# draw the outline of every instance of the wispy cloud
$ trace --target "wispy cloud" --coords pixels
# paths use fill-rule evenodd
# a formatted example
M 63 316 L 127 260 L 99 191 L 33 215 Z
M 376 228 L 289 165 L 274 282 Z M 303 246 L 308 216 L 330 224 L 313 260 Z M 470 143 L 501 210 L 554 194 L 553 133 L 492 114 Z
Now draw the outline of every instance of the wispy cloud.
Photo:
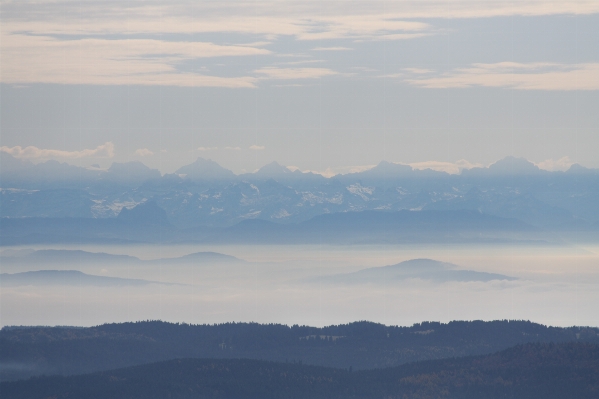
M 459 68 L 445 73 L 419 78 L 406 79 L 407 83 L 424 88 L 458 88 L 481 87 L 511 88 L 521 90 L 556 90 L 560 91 L 579 90 L 599 90 L 599 63 L 567 64 L 545 63 L 527 63 L 502 62 L 491 64 L 474 64 L 467 68 Z
M 137 149 L 135 152 L 136 155 L 144 157 L 147 156 L 151 156 L 155 154 L 150 150 L 146 148 L 140 148 L 142 149 Z
M 354 50 L 353 48 L 345 47 L 318 47 L 311 49 L 314 51 L 349 51 Z
M 301 79 L 310 79 L 339 74 L 336 72 L 327 68 L 287 68 L 267 67 L 256 70 L 255 73 L 263 76 L 262 79 L 284 79 L 288 80 Z
M 431 29 L 431 26 L 427 23 L 416 21 L 407 21 L 394 18 L 384 14 L 374 14 L 350 15 L 342 14 L 327 16 L 328 15 L 313 16 L 314 23 L 305 25 L 309 28 L 297 33 L 297 40 L 314 40 L 347 39 L 366 40 L 397 39 L 410 38 L 404 35 L 421 35 L 424 33 L 415 33 L 425 31 Z
M 268 54 L 269 50 L 242 46 L 224 46 L 211 43 L 195 42 L 175 42 L 146 39 L 118 39 L 84 38 L 76 40 L 61 40 L 52 37 L 12 33 L 8 35 L 2 34 L 2 82 L 19 84 L 38 83 L 117 85 L 123 84 L 144 85 L 159 85 L 205 87 L 248 88 L 255 87 L 255 78 L 247 76 L 235 77 L 212 76 L 179 70 L 177 65 L 190 60 L 208 57 L 241 56 Z
M 78 151 L 70 151 L 50 149 L 43 149 L 33 146 L 28 146 L 24 148 L 20 146 L 9 147 L 5 146 L 0 147 L 0 151 L 7 153 L 17 158 L 24 159 L 47 159 L 51 158 L 74 159 L 91 157 L 104 158 L 110 158 L 114 157 L 114 144 L 111 142 L 107 142 L 93 149 L 86 149 Z
M 133 34 L 161 32 L 166 33 L 203 33 L 234 32 L 267 37 L 276 37 L 280 35 L 302 37 L 354 37 L 360 35 L 386 34 L 422 30 L 427 24 L 413 20 L 420 18 L 479 18 L 505 16 L 532 16 L 568 14 L 577 15 L 599 13 L 599 3 L 595 0 L 560 1 L 552 0 L 523 0 L 516 2 L 481 0 L 451 0 L 440 2 L 435 0 L 379 1 L 353 1 L 349 7 L 345 2 L 308 2 L 299 0 L 254 2 L 188 2 L 174 1 L 166 3 L 143 2 L 113 3 L 89 1 L 62 0 L 58 8 L 54 0 L 30 2 L 7 2 L 3 6 L 3 24 L 12 31 L 14 23 L 21 25 L 17 31 L 37 32 L 41 31 L 59 34 L 112 34 L 126 31 Z
M 264 150 L 265 148 L 265 146 L 263 146 L 253 145 L 248 148 L 251 150 Z
M 434 72 L 434 71 L 430 69 L 416 68 L 404 68 L 403 70 L 409 73 L 418 74 L 428 74 Z
M 356 42 L 362 42 L 370 40 L 370 41 L 391 40 L 405 40 L 414 39 L 431 36 L 435 33 L 431 32 L 428 32 L 426 33 L 407 33 L 385 34 L 380 34 L 374 35 L 366 39 L 357 39 Z

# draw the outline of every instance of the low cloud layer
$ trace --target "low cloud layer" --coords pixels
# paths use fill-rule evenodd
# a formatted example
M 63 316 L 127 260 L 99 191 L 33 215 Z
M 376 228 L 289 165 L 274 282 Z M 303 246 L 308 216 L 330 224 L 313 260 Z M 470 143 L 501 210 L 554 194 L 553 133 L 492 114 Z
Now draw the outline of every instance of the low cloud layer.
M 16 158 L 23 159 L 49 159 L 53 158 L 66 159 L 75 159 L 96 157 L 97 158 L 110 158 L 114 157 L 114 144 L 111 142 L 107 142 L 93 149 L 86 149 L 78 151 L 70 151 L 50 149 L 43 149 L 33 146 L 28 146 L 24 148 L 20 146 L 9 147 L 5 146 L 0 147 L 0 151 L 11 155 Z
M 500 62 L 501 63 L 488 64 L 476 63 L 467 68 L 458 68 L 448 72 L 439 74 L 432 74 L 425 77 L 406 79 L 408 83 L 419 87 L 436 89 L 482 87 L 507 88 L 522 90 L 555 90 L 560 91 L 583 90 L 599 90 L 599 63 L 571 64 L 541 63 L 530 63 Z

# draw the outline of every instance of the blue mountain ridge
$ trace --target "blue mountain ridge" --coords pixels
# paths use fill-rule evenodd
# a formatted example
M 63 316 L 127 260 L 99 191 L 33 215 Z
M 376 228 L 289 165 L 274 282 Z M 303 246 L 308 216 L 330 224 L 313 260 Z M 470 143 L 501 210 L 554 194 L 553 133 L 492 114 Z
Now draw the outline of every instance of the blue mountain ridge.
M 486 168 L 474 168 L 457 175 L 431 170 L 414 170 L 410 166 L 383 161 L 370 170 L 325 178 L 319 174 L 294 172 L 275 162 L 266 165 L 256 172 L 236 175 L 212 161 L 201 158 L 172 174 L 164 175 L 138 162 L 120 164 L 116 163 L 106 170 L 83 168 L 53 161 L 36 164 L 16 159 L 2 152 L 0 162 L 7 167 L 0 169 L 0 218 L 75 218 L 108 219 L 132 217 L 129 211 L 144 203 L 158 205 L 144 216 L 146 220 L 180 229 L 189 229 L 201 226 L 227 228 L 245 220 L 256 219 L 291 225 L 301 223 L 320 215 L 378 210 L 389 211 L 422 210 L 466 210 L 509 219 L 516 219 L 533 226 L 555 230 L 595 230 L 599 219 L 599 170 L 573 165 L 567 172 L 547 172 L 523 158 L 507 157 Z M 128 241 L 137 242 L 147 240 L 134 234 Z

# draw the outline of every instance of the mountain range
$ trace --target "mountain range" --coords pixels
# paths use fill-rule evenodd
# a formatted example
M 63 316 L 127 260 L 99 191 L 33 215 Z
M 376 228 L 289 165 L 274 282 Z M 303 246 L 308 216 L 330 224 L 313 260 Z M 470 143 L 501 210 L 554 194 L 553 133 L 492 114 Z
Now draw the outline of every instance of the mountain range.
M 405 165 L 382 162 L 370 170 L 326 178 L 318 174 L 293 171 L 276 163 L 268 164 L 256 172 L 237 175 L 212 161 L 200 158 L 193 163 L 182 167 L 174 173 L 165 175 L 138 162 L 114 163 L 109 169 L 85 168 L 52 161 L 37 164 L 17 159 L 3 152 L 0 156 L 0 212 L 2 228 L 3 243 L 21 242 L 19 230 L 28 223 L 50 223 L 88 225 L 90 220 L 105 220 L 98 224 L 100 230 L 113 226 L 128 225 L 128 237 L 116 237 L 122 242 L 154 241 L 137 225 L 157 225 L 169 237 L 169 229 L 197 235 L 205 228 L 217 229 L 244 228 L 244 222 L 258 220 L 282 226 L 307 226 L 311 223 L 329 223 L 338 219 L 325 219 L 328 214 L 362 213 L 363 217 L 376 215 L 380 212 L 392 212 L 405 216 L 407 212 L 438 211 L 437 216 L 466 211 L 509 223 L 550 231 L 580 231 L 599 232 L 599 170 L 573 165 L 567 172 L 548 172 L 524 159 L 508 157 L 485 168 L 464 169 L 458 176 L 432 170 L 417 170 Z M 113 243 L 114 234 L 107 234 L 100 239 Z M 14 220 L 31 219 L 16 226 Z M 22 242 L 35 242 L 36 238 L 32 236 Z

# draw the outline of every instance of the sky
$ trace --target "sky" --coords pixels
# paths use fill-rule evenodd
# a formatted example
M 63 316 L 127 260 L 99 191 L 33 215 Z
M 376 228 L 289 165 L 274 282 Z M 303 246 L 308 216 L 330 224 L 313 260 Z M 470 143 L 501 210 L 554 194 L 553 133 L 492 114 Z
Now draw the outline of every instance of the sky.
M 214 160 L 237 173 L 250 172 L 273 161 L 302 170 L 331 174 L 360 170 L 384 160 L 424 166 L 437 165 L 452 170 L 490 164 L 508 155 L 526 158 L 549 170 L 564 170 L 574 163 L 599 169 L 599 25 L 599 1 L 479 1 L 475 0 L 413 1 L 191 1 L 0 1 L 0 151 L 36 162 L 52 159 L 77 165 L 107 167 L 113 162 L 140 161 L 167 174 L 201 157 Z

